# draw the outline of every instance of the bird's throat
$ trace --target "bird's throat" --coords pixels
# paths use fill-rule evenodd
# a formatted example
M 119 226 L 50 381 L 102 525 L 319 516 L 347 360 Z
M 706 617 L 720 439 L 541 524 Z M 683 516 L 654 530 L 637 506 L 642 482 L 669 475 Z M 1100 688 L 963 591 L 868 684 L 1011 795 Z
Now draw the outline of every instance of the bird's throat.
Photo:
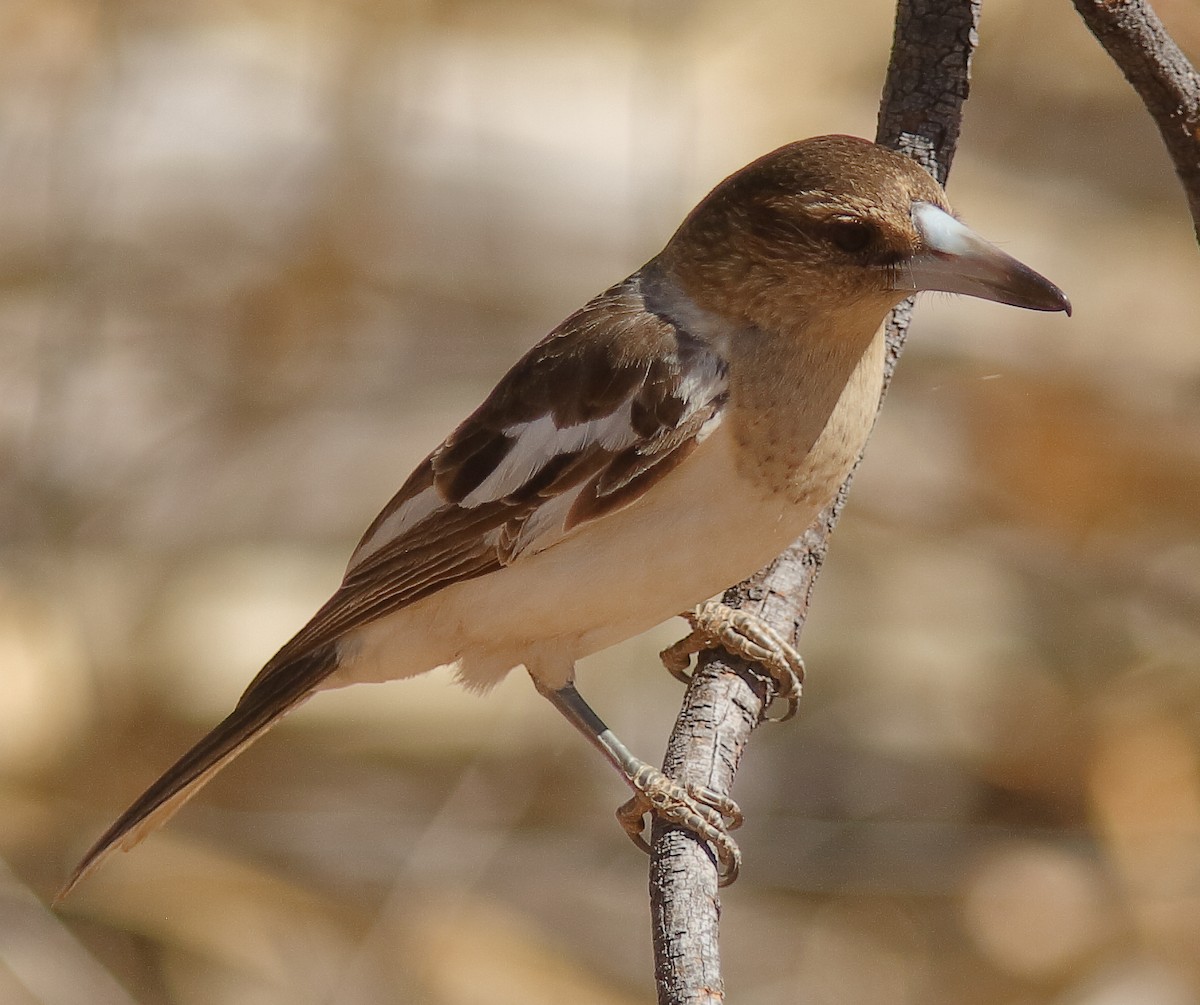
M 883 374 L 882 316 L 875 328 L 851 330 L 827 325 L 808 325 L 805 330 L 777 334 L 754 332 L 736 340 L 730 351 L 744 359 L 731 361 L 731 414 L 743 473 L 770 492 L 786 494 L 793 502 L 821 506 L 830 498 L 853 465 L 866 442 L 878 404 Z

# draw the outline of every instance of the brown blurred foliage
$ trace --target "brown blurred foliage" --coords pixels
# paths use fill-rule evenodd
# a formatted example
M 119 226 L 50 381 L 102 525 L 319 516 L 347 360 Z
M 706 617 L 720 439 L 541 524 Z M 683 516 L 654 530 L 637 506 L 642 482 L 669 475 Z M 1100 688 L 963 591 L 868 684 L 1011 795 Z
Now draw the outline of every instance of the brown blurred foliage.
M 870 135 L 890 38 L 891 5 L 876 0 L 812 3 L 468 2 L 9 0 L 0 7 L 0 625 L 0 995 L 2 1003 L 625 1003 L 653 1001 L 643 862 L 610 817 L 624 793 L 518 675 L 485 701 L 459 693 L 440 677 L 320 697 L 229 770 L 163 833 L 109 865 L 55 916 L 41 906 L 100 828 L 235 700 L 242 685 L 334 586 L 353 540 L 415 462 L 474 404 L 515 356 L 574 307 L 652 255 L 693 202 L 726 173 L 785 140 L 829 130 Z M 1184 204 L 1150 121 L 1065 2 L 989 0 L 951 197 L 970 223 L 1063 285 L 1077 306 L 1071 322 L 941 297 L 925 303 L 821 582 L 805 648 L 811 672 L 799 720 L 757 736 L 736 793 L 747 813 L 744 877 L 723 898 L 727 983 L 738 1002 L 1055 1003 L 1178 1005 L 1200 1001 L 1200 281 Z M 680 630 L 669 625 L 584 667 L 586 691 L 633 748 L 657 758 L 680 695 L 652 654 Z M 1200 17 L 1192 0 L 1155 4 L 1186 50 L 1200 55 Z

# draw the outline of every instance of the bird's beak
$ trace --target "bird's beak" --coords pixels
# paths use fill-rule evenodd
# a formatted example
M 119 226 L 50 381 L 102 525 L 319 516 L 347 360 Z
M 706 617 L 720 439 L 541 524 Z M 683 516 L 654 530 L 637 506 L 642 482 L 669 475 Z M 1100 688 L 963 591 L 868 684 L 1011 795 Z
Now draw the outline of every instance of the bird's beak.
M 925 247 L 924 251 L 894 265 L 892 288 L 901 291 L 939 291 L 967 295 L 1033 310 L 1071 312 L 1071 305 L 1065 294 L 1047 279 L 985 240 L 945 211 L 931 203 L 915 202 L 912 209 L 912 219 Z

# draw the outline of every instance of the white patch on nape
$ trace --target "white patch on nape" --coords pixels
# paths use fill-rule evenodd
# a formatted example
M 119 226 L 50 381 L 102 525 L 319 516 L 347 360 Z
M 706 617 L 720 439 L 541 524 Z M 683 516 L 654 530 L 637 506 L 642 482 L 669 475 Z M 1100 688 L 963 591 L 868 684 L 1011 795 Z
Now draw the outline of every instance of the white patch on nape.
M 387 544 L 400 536 L 445 504 L 445 501 L 435 487 L 430 486 L 405 502 L 379 525 L 368 538 L 363 541 L 352 555 L 348 564 L 348 569 L 353 569 L 356 565 Z
M 740 326 L 732 324 L 728 318 L 699 306 L 668 273 L 663 273 L 655 280 L 648 302 L 656 312 L 664 314 L 673 326 L 706 344 L 713 352 L 721 356 L 728 356 L 730 339 L 741 330 Z
M 515 441 L 498 466 L 473 490 L 463 498 L 461 505 L 470 508 L 503 498 L 519 490 L 557 456 L 578 452 L 594 444 L 616 453 L 632 445 L 639 439 L 631 424 L 632 397 L 611 413 L 593 420 L 559 428 L 549 414 L 532 421 L 513 425 L 504 430 L 505 435 Z

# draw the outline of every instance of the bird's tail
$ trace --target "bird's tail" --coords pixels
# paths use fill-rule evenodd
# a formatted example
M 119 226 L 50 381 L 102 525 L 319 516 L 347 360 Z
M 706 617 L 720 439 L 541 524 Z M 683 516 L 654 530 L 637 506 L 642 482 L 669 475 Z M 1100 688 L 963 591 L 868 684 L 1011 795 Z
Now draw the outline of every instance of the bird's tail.
M 239 701 L 234 711 L 191 748 L 146 790 L 91 846 L 55 898 L 55 905 L 63 900 L 116 849 L 129 850 L 170 818 L 218 772 L 255 740 L 313 693 L 313 683 L 327 675 L 336 665 L 336 652 L 332 643 L 318 649 L 285 668 L 283 673 L 259 676 Z

